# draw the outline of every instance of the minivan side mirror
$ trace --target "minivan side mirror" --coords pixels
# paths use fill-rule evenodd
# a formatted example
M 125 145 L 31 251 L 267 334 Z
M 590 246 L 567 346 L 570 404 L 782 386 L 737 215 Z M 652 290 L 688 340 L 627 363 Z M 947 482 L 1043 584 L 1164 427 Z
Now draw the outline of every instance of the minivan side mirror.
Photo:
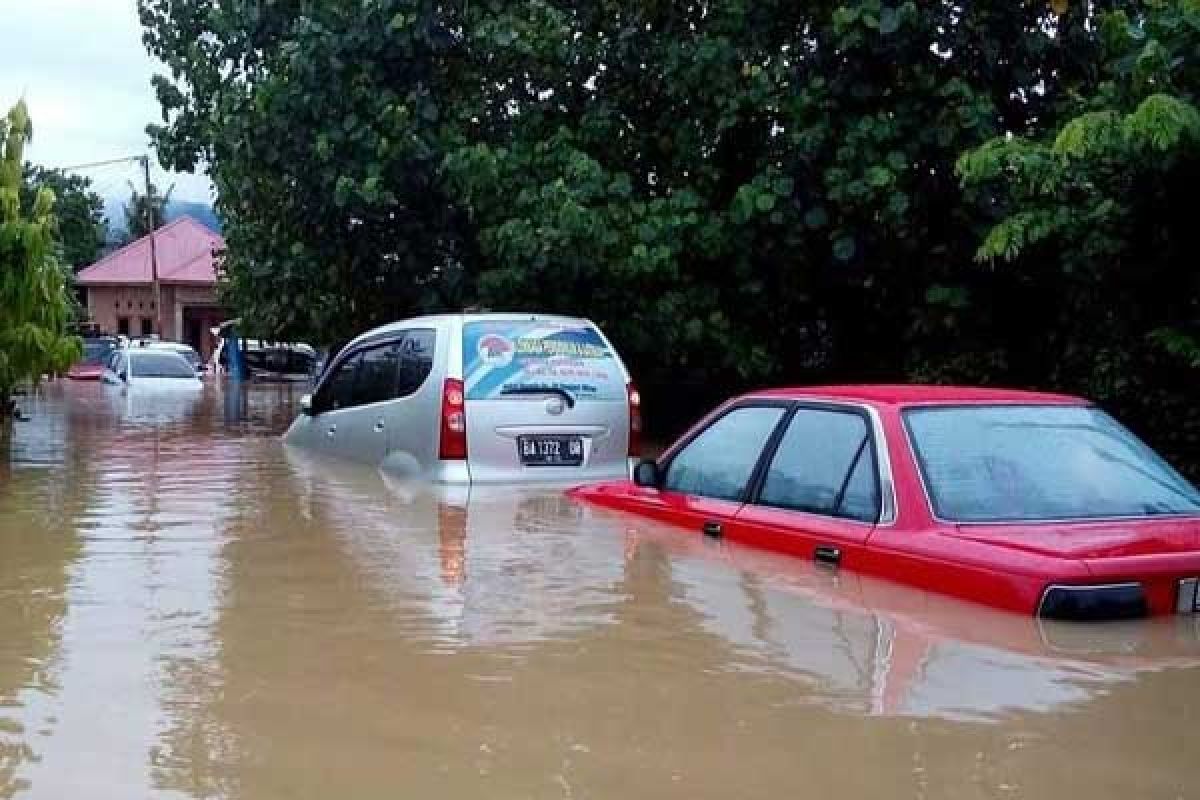
M 636 486 L 647 488 L 658 488 L 660 481 L 660 473 L 657 462 L 650 460 L 642 460 L 635 467 L 633 473 L 633 480 Z
M 314 415 L 313 404 L 313 399 L 312 394 L 308 393 L 302 395 L 299 402 L 301 412 L 306 415 Z

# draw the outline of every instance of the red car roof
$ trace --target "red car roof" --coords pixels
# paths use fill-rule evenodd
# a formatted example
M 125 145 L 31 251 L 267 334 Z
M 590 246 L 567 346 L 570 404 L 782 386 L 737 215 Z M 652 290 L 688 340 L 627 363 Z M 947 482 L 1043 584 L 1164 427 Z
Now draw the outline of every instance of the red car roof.
M 1020 390 L 932 385 L 841 385 L 835 386 L 793 387 L 769 389 L 747 393 L 746 397 L 768 397 L 792 399 L 833 399 L 892 405 L 1022 403 L 1031 404 L 1080 405 L 1089 403 L 1085 399 L 1068 395 Z

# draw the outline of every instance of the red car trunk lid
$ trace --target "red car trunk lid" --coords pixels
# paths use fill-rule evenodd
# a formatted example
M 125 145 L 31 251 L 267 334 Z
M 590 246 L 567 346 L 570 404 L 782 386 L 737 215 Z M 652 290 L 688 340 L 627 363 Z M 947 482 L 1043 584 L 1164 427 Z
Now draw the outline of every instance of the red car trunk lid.
M 1089 560 L 1145 555 L 1193 555 L 1200 559 L 1200 517 L 1183 518 L 1152 518 L 1108 521 L 1023 524 L 959 524 L 954 534 L 975 541 L 1042 555 Z

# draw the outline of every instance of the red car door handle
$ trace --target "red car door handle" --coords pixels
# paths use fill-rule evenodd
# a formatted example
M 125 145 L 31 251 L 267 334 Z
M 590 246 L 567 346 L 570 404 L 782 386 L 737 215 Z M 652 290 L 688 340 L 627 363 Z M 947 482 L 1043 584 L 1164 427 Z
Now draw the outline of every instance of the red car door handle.
M 704 535 L 715 538 L 721 537 L 723 533 L 723 526 L 718 521 L 706 521 L 703 525 L 702 530 Z
M 815 548 L 814 553 L 814 559 L 819 563 L 834 565 L 840 564 L 841 552 L 838 548 L 824 545 L 820 545 Z

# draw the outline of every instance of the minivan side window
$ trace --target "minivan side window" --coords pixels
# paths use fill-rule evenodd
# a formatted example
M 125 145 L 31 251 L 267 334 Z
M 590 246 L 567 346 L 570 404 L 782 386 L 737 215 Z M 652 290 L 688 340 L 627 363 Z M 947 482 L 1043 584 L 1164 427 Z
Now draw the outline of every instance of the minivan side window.
M 432 370 L 435 332 L 431 330 L 414 330 L 383 343 L 360 350 L 336 366 L 333 373 L 319 390 L 315 405 L 321 411 L 345 409 L 389 400 L 410 395 L 419 390 Z
M 432 371 L 436 336 L 435 332 L 432 328 L 406 331 L 400 354 L 398 381 L 396 391 L 396 397 L 408 396 L 419 390 Z
M 783 406 L 745 406 L 733 409 L 716 420 L 687 444 L 670 460 L 663 484 L 664 490 L 738 502 L 743 498 L 752 474 L 767 441 L 786 412 Z
M 343 409 L 351 407 L 357 374 L 361 363 L 362 353 L 357 353 L 338 364 L 334 372 L 319 391 L 317 406 L 323 411 Z
M 357 406 L 389 400 L 395 396 L 402 341 L 393 341 L 362 351 L 361 362 L 351 397 L 350 405 Z
M 873 523 L 878 519 L 880 498 L 875 458 L 867 423 L 863 416 L 855 412 L 805 408 L 796 411 L 783 436 L 768 468 L 757 503 L 764 505 Z

